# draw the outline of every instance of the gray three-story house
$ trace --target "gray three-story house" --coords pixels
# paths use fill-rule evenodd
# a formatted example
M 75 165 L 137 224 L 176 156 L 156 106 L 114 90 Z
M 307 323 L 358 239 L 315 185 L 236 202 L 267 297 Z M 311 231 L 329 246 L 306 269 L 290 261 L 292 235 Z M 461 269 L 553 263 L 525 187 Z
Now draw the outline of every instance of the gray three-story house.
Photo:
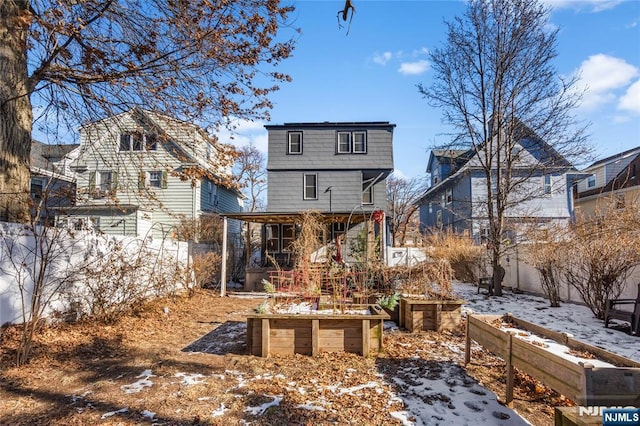
M 393 131 L 396 125 L 385 122 L 338 122 L 292 123 L 265 126 L 268 132 L 268 153 L 267 172 L 268 180 L 267 213 L 272 214 L 297 213 L 312 210 L 331 218 L 331 237 L 335 238 L 336 234 L 344 233 L 350 222 L 355 223 L 354 217 L 370 217 L 374 211 L 385 211 L 387 206 L 386 195 L 386 179 L 393 170 Z M 288 245 L 294 236 L 293 224 L 280 223 L 267 225 L 265 234 L 265 250 L 271 253 L 287 253 Z

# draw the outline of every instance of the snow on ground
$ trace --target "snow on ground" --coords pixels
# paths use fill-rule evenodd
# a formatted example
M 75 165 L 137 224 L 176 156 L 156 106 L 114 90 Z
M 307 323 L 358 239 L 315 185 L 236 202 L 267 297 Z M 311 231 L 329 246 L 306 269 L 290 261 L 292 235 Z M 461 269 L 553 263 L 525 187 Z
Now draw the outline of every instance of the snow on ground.
M 604 327 L 604 322 L 595 318 L 592 312 L 586 306 L 567 303 L 562 303 L 560 307 L 550 308 L 548 300 L 541 297 L 527 294 L 516 294 L 509 291 L 504 292 L 502 297 L 487 297 L 482 291 L 477 295 L 477 287 L 469 284 L 454 283 L 454 292 L 462 299 L 468 302 L 463 308 L 463 312 L 481 314 L 503 314 L 510 313 L 517 317 L 555 331 L 569 333 L 576 339 L 636 361 L 640 363 L 640 336 L 632 336 L 620 330 Z

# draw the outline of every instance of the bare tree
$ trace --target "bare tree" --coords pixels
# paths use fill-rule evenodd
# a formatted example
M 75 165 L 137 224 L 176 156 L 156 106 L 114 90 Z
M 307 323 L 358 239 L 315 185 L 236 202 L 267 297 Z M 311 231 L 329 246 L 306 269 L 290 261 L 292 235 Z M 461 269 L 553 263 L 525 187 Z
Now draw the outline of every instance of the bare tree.
M 174 0 L 31 0 L 2 0 L 0 4 L 0 167 L 0 220 L 28 223 L 29 217 L 29 155 L 35 105 L 38 111 L 36 119 L 47 133 L 54 134 L 63 128 L 73 130 L 86 121 L 129 110 L 135 106 L 213 128 L 230 124 L 233 118 L 266 119 L 271 105 L 268 96 L 290 77 L 274 68 L 290 55 L 294 44 L 292 39 L 277 37 L 293 7 L 279 5 L 277 0 L 245 0 L 212 2 L 205 0 L 178 1 Z
M 577 290 L 584 302 L 598 319 L 604 319 L 606 308 L 606 300 L 619 298 L 631 273 L 640 263 L 640 212 L 632 206 L 624 208 L 611 204 L 610 208 L 598 211 L 590 218 L 578 216 L 575 224 L 567 234 L 564 246 L 558 257 L 562 257 L 564 261 L 563 276 L 567 283 Z
M 263 194 L 266 189 L 266 162 L 263 153 L 257 149 L 254 145 L 251 144 L 238 149 L 239 154 L 236 162 L 236 174 L 238 181 L 249 201 L 249 212 L 263 211 L 265 206 Z M 260 234 L 256 232 L 257 228 L 250 222 L 246 222 L 245 247 L 245 268 L 251 267 L 251 263 L 254 252 L 260 248 Z
M 419 208 L 418 201 L 425 191 L 427 186 L 427 182 L 425 178 L 415 178 L 407 179 L 393 175 L 387 181 L 387 199 L 390 205 L 389 209 L 391 213 L 391 231 L 392 245 L 396 247 L 397 243 L 401 246 L 405 244 L 409 225 L 412 218 Z
M 245 194 L 249 200 L 249 211 L 252 212 L 263 210 L 264 206 L 264 202 L 262 195 L 266 189 L 266 174 L 265 159 L 263 153 L 257 149 L 254 145 L 250 144 L 237 149 L 239 154 L 236 163 L 236 175 L 240 185 L 244 190 Z
M 489 232 L 488 240 L 494 274 L 495 295 L 502 295 L 502 287 L 495 273 L 507 245 L 508 213 L 541 195 L 540 185 L 533 188 L 530 177 L 545 174 L 561 173 L 571 167 L 570 161 L 586 152 L 584 127 L 572 116 L 572 111 L 582 98 L 575 88 L 577 77 L 562 79 L 554 67 L 558 30 L 550 30 L 547 24 L 550 10 L 535 0 L 470 0 L 464 15 L 447 24 L 447 40 L 442 48 L 434 49 L 430 55 L 435 78 L 430 88 L 419 84 L 418 89 L 434 106 L 442 109 L 444 122 L 452 127 L 452 141 L 447 148 L 460 147 L 471 148 L 476 154 L 473 160 L 484 175 L 486 183 L 486 196 L 472 201 L 474 210 L 482 210 Z M 534 162 L 526 160 L 521 145 L 524 141 L 536 141 L 539 148 Z

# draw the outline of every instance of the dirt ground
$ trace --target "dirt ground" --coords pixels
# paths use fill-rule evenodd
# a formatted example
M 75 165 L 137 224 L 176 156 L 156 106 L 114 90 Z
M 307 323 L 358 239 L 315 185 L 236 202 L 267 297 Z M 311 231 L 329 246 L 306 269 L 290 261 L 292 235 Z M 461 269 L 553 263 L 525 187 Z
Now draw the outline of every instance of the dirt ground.
M 244 340 L 238 339 L 218 344 L 213 351 L 198 346 L 197 342 L 223 324 L 230 327 L 244 323 L 246 314 L 261 303 L 260 299 L 221 297 L 202 289 L 192 297 L 176 297 L 154 301 L 137 312 L 109 325 L 92 323 L 58 324 L 46 327 L 39 336 L 30 363 L 20 368 L 15 367 L 15 351 L 18 334 L 15 327 L 0 329 L 0 425 L 79 425 L 96 424 L 117 425 L 144 424 L 186 425 L 197 424 L 309 425 L 332 424 L 379 425 L 402 424 L 388 413 L 404 409 L 401 399 L 389 405 L 389 398 L 379 389 L 366 390 L 357 396 L 316 387 L 314 398 L 326 401 L 331 410 L 303 408 L 306 398 L 301 389 L 304 385 L 330 383 L 338 376 L 343 387 L 362 385 L 400 368 L 408 359 L 415 360 L 417 353 L 424 364 L 447 360 L 461 364 L 464 351 L 463 325 L 456 333 L 385 333 L 385 353 L 369 358 L 348 354 L 323 354 L 317 357 L 302 356 L 262 358 L 247 355 Z M 518 373 L 513 408 L 534 425 L 553 425 L 553 406 L 571 404 L 557 394 Z M 471 363 L 466 368 L 469 375 L 500 397 L 504 394 L 504 362 L 475 347 Z M 283 395 L 280 405 L 261 411 L 246 409 L 270 402 L 263 395 Z M 211 415 L 217 410 L 225 414 L 218 417 Z

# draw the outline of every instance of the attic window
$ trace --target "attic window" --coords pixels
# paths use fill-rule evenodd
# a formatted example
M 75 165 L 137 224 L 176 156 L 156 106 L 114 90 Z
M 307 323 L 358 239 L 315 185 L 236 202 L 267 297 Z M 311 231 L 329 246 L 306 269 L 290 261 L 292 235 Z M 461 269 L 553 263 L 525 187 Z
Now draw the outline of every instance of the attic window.
M 121 134 L 120 139 L 119 152 L 141 151 L 153 151 L 157 150 L 157 136 L 153 134 L 149 134 L 137 131 L 135 132 L 130 132 Z
M 590 188 L 595 187 L 596 183 L 596 179 L 595 175 L 592 175 L 587 178 L 587 187 Z

